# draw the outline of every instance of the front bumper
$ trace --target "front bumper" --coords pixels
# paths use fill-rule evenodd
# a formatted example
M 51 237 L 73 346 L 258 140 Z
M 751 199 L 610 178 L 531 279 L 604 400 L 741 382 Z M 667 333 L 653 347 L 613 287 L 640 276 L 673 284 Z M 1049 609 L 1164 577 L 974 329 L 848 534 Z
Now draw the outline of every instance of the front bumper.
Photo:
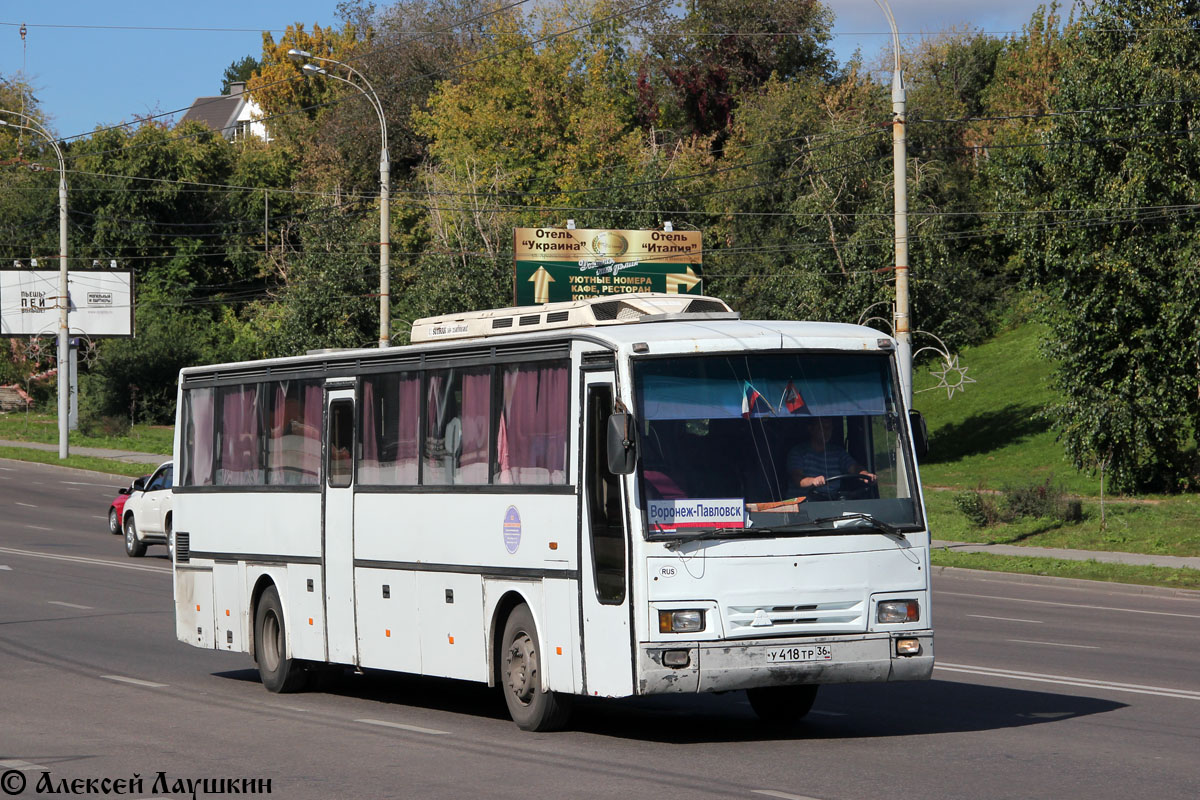
M 930 679 L 933 667 L 933 632 L 928 630 L 843 636 L 779 638 L 712 642 L 640 643 L 638 694 L 714 692 L 790 684 L 875 682 Z M 833 649 L 830 660 L 775 663 L 768 661 L 767 653 L 792 646 L 806 648 L 815 645 L 828 645 Z M 895 641 L 900 638 L 920 640 L 920 653 L 910 656 L 896 656 Z M 688 650 L 688 665 L 683 667 L 663 666 L 663 652 Z

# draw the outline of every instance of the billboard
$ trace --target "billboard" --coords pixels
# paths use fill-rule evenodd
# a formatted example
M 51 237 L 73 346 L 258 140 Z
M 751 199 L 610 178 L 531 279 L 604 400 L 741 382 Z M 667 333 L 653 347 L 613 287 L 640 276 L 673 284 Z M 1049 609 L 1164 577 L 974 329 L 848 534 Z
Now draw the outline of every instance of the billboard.
M 129 337 L 133 335 L 133 276 L 131 271 L 91 270 L 75 270 L 68 273 L 68 295 L 70 299 L 69 332 L 71 336 L 104 337 Z M 58 270 L 11 270 L 0 270 L 0 336 L 56 336 L 59 330 L 59 286 L 60 274 Z
M 518 306 L 580 299 L 600 295 L 637 292 L 702 293 L 702 235 L 696 231 L 517 228 L 514 232 L 514 304 Z

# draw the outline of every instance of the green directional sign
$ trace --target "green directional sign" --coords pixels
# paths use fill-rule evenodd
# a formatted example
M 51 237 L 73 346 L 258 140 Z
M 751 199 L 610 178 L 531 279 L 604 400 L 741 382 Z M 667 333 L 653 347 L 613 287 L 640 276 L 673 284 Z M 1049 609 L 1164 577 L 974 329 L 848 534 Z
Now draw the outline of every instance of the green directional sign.
M 571 300 L 610 294 L 642 292 L 702 294 L 701 237 L 700 232 L 646 231 L 623 231 L 588 229 L 536 229 L 520 228 L 515 231 L 514 303 L 519 306 Z

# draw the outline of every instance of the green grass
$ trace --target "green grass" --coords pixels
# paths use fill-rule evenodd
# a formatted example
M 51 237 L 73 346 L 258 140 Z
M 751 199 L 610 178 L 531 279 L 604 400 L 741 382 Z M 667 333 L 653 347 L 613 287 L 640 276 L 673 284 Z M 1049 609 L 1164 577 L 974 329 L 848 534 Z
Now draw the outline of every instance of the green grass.
M 1105 527 L 1101 527 L 1099 501 L 1083 500 L 1083 519 L 1075 523 L 1030 518 L 984 527 L 974 526 L 954 505 L 954 491 L 927 491 L 925 499 L 934 538 L 952 541 L 1018 545 L 1179 556 L 1200 556 L 1200 501 L 1193 495 L 1124 500 L 1105 503 Z
M 136 477 L 150 474 L 157 465 L 131 463 L 102 458 L 83 456 L 70 456 L 66 459 L 59 460 L 57 452 L 37 450 L 22 447 L 0 446 L 0 458 L 56 465 L 112 474 L 116 476 Z M 117 481 L 123 485 L 127 481 Z
M 1153 567 L 1104 563 L 1093 561 L 1070 561 L 1050 558 L 1009 556 L 980 553 L 960 553 L 936 549 L 931 552 L 931 563 L 936 566 L 953 567 L 1014 573 L 1051 576 L 1186 589 L 1200 589 L 1200 569 Z
M 939 362 L 914 369 L 914 406 L 923 412 L 930 430 L 930 454 L 920 464 L 923 485 L 998 489 L 1006 485 L 1026 484 L 1051 478 L 1069 493 L 1086 496 L 1099 495 L 1099 477 L 1077 472 L 1068 461 L 1041 411 L 1057 399 L 1050 382 L 1052 366 L 1039 352 L 1039 342 L 1047 331 L 1043 325 L 1029 323 L 1005 332 L 983 344 L 959 352 L 959 365 L 967 368 L 967 376 L 977 381 L 948 399 L 945 389 L 936 389 L 938 381 L 929 371 L 942 368 Z
M 933 538 L 949 540 L 1183 556 L 1200 556 L 1200 502 L 1192 495 L 1105 498 L 1105 526 L 1100 522 L 1099 477 L 1073 469 L 1042 411 L 1057 400 L 1051 381 L 1053 365 L 1040 354 L 1039 344 L 1047 329 L 1037 323 L 1027 323 L 1005 332 L 985 343 L 959 352 L 959 363 L 975 381 L 949 399 L 929 370 L 941 368 L 940 364 L 920 366 L 914 373 L 914 404 L 924 413 L 930 432 L 931 450 L 920 466 Z M 986 527 L 976 527 L 954 506 L 954 496 L 961 491 L 977 489 L 995 491 L 1041 483 L 1049 479 L 1067 494 L 1082 499 L 1084 519 L 1074 523 L 1028 518 Z
M 156 426 L 138 425 L 132 427 L 126 436 L 86 436 L 77 430 L 69 433 L 69 445 L 79 447 L 99 447 L 171 456 L 173 445 L 173 426 Z M 5 440 L 57 444 L 59 435 L 56 415 L 34 412 L 0 413 L 0 438 Z

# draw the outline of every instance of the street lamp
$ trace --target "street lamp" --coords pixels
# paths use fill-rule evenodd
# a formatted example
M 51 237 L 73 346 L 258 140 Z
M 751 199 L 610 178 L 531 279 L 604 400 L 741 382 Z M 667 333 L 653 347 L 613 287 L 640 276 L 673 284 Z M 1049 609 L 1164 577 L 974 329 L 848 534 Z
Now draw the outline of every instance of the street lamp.
M 24 125 L 0 119 L 0 126 L 24 130 L 43 136 L 51 144 L 59 163 L 59 243 L 60 247 L 59 314 L 59 325 L 57 355 L 59 458 L 64 460 L 69 455 L 68 435 L 69 415 L 68 406 L 70 390 L 69 375 L 69 315 L 68 276 L 68 242 L 67 187 L 64 156 L 56 140 L 35 118 L 22 113 L 0 109 L 0 113 L 18 117 L 28 124 Z
M 379 348 L 390 347 L 390 279 L 389 274 L 390 252 L 390 227 L 389 204 L 390 167 L 388 151 L 386 118 L 379 97 L 367 79 L 359 72 L 349 65 L 333 59 L 315 56 L 306 51 L 293 48 L 288 51 L 288 58 L 297 63 L 303 63 L 302 70 L 306 75 L 313 76 L 319 75 L 337 80 L 350 85 L 368 98 L 378 117 L 381 128 L 380 179 L 380 205 L 381 209 L 380 226 L 380 319 Z M 344 67 L 350 75 L 357 78 L 365 87 L 349 79 L 330 72 L 313 63 L 305 63 L 308 59 Z
M 900 381 L 907 403 L 912 406 L 912 360 L 911 323 L 909 307 L 909 281 L 906 164 L 906 97 L 900 65 L 900 40 L 894 17 L 887 0 L 874 0 L 886 15 L 892 32 L 894 57 L 894 69 L 892 78 L 894 203 L 895 255 L 895 289 L 896 295 L 893 316 L 893 332 L 898 344 L 897 349 L 900 371 Z

